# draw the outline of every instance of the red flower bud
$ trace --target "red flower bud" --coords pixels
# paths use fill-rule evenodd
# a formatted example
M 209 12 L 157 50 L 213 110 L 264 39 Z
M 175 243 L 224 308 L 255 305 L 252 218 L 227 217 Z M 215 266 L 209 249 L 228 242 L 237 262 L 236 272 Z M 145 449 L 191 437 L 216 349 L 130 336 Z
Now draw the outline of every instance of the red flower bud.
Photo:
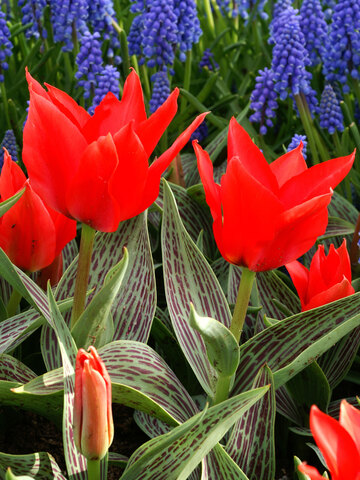
M 112 442 L 114 431 L 112 413 L 112 408 L 111 381 L 105 366 L 94 347 L 90 346 L 87 353 L 84 349 L 79 349 L 76 360 L 75 375 L 74 421 L 74 438 L 75 444 L 81 454 L 90 460 L 100 460 L 105 456 Z
M 351 272 L 350 259 L 346 247 L 346 240 L 344 240 L 341 246 L 337 249 L 331 243 L 327 257 L 323 245 L 319 245 L 318 249 L 312 259 L 309 270 L 297 260 L 286 265 L 288 271 L 300 298 L 301 306 L 303 311 L 309 310 L 331 302 L 355 293 L 355 291 L 351 284 Z

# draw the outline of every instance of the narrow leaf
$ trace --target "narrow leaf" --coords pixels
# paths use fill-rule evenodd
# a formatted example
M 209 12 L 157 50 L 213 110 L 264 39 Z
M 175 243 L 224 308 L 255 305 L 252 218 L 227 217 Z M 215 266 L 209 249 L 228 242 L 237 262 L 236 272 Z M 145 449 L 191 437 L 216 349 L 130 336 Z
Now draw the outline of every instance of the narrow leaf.
M 50 478 L 56 480 L 66 480 L 66 478 L 62 475 L 61 470 L 52 456 L 49 453 L 43 452 L 24 455 L 13 455 L 2 453 L 0 453 L 0 463 L 1 469 L 5 472 L 10 467 L 14 475 L 27 475 L 38 480 L 49 480 Z
M 6 200 L 2 202 L 0 202 L 0 217 L 4 215 L 14 204 L 18 201 L 25 191 L 25 188 L 23 188 L 14 195 Z

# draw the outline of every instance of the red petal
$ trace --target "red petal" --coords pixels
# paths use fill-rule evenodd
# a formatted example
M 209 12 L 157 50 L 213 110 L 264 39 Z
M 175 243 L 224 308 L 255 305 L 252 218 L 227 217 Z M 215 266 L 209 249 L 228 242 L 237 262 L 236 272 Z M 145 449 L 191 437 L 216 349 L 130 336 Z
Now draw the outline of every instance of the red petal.
M 268 189 L 277 194 L 278 190 L 278 186 L 277 181 L 268 164 L 264 156 L 260 150 L 251 139 L 248 133 L 239 125 L 233 116 L 230 121 L 228 135 L 228 162 L 234 157 L 238 157 L 248 172 Z
M 324 477 L 321 475 L 320 474 L 316 468 L 306 464 L 306 463 L 302 462 L 298 467 L 298 470 L 303 473 L 309 476 L 310 478 L 310 480 L 324 480 Z
M 68 215 L 65 199 L 65 194 L 78 168 L 81 156 L 87 145 L 85 139 L 73 123 L 52 103 L 30 89 L 30 104 L 28 118 L 24 130 L 24 136 L 23 159 L 33 186 L 42 198 L 54 209 Z
M 134 128 L 141 141 L 146 152 L 149 158 L 163 134 L 177 112 L 177 99 L 180 91 L 176 88 L 169 96 L 165 102 L 146 120 Z
M 94 114 L 89 120 L 84 127 L 84 134 L 89 143 L 96 140 L 100 136 L 109 133 L 113 135 L 132 120 L 136 126 L 141 122 L 146 121 L 146 113 L 144 103 L 143 94 L 139 78 L 134 69 L 129 75 L 125 81 L 123 94 L 120 102 L 110 91 L 96 108 Z
M 223 217 L 223 222 L 221 230 L 221 238 L 217 238 L 220 251 L 227 260 L 238 265 L 244 265 L 252 269 L 260 251 L 274 238 L 280 216 L 283 212 L 282 206 L 274 194 L 249 173 L 247 169 L 238 158 L 234 157 L 228 164 L 226 174 L 221 177 L 221 198 Z M 214 231 L 218 236 L 220 232 Z
M 303 146 L 301 142 L 299 146 L 281 156 L 270 164 L 270 168 L 277 180 L 279 188 L 280 188 L 288 181 L 292 178 L 307 170 L 307 166 L 304 158 L 302 154 Z
M 48 100 L 50 100 L 48 93 L 41 85 L 41 84 L 34 79 L 28 71 L 27 66 L 25 69 L 26 73 L 26 77 L 28 84 L 29 89 L 30 93 L 32 91 Z
M 118 132 L 114 138 L 115 146 L 118 153 L 119 161 L 118 165 L 109 183 L 109 189 L 116 200 L 119 207 L 120 217 L 121 221 L 131 218 L 139 213 L 139 207 L 144 192 L 148 171 L 148 157 L 139 139 L 133 129 L 132 122 Z
M 220 186 L 214 182 L 213 175 L 213 165 L 210 158 L 208 153 L 198 144 L 197 140 L 194 140 L 192 144 L 197 158 L 197 163 L 202 183 L 204 187 L 206 197 L 206 201 L 211 211 L 214 221 L 222 217 L 221 203 L 220 190 Z
M 349 254 L 346 245 L 346 239 L 344 239 L 343 242 L 340 247 L 336 250 L 339 257 L 340 262 L 339 269 L 346 278 L 351 282 L 352 277 L 351 272 L 351 267 Z
M 351 436 L 354 442 L 357 447 L 360 455 L 360 410 L 349 404 L 346 400 L 342 400 L 340 407 L 340 415 L 339 422 Z
M 97 230 L 105 232 L 115 231 L 119 223 L 119 208 L 113 196 L 109 191 L 109 180 L 114 173 L 118 163 L 118 159 L 115 145 L 112 137 L 109 133 L 106 137 L 100 137 L 97 141 L 92 143 L 84 150 L 79 167 L 68 189 L 66 198 L 67 208 L 73 218 L 75 218 Z
M 162 174 L 170 164 L 173 159 L 188 142 L 192 134 L 201 123 L 207 114 L 207 112 L 196 117 L 196 118 L 183 133 L 182 132 L 172 145 L 158 158 L 151 164 L 148 171 L 148 175 L 143 197 L 138 210 L 139 213 L 149 207 L 156 199 L 159 193 L 160 178 Z
M 3 166 L 1 170 L 0 181 L 0 191 L 1 201 L 5 201 L 16 193 L 23 188 L 26 178 L 23 172 L 19 166 L 12 160 L 6 149 L 4 151 L 4 161 Z
M 77 232 L 76 227 L 76 221 L 69 218 L 45 205 L 51 217 L 54 224 L 56 235 L 56 242 L 55 255 L 58 256 L 61 252 L 65 245 L 75 238 Z
M 343 157 L 335 158 L 314 166 L 305 171 L 299 175 L 290 179 L 280 190 L 279 198 L 282 200 L 287 209 L 308 200 L 313 197 L 327 193 L 330 189 L 334 189 L 343 179 L 347 175 L 351 168 L 355 157 L 355 151 L 351 155 Z
M 290 276 L 299 296 L 302 308 L 308 302 L 307 295 L 309 276 L 309 270 L 303 265 L 298 261 L 296 260 L 285 265 L 285 266 Z
M 333 480 L 352 479 L 356 479 L 359 472 L 360 458 L 358 451 L 354 442 L 349 434 L 340 424 L 340 423 L 328 415 L 322 412 L 313 404 L 310 414 L 310 427 L 315 440 L 323 455 L 331 474 Z
M 54 260 L 56 242 L 54 225 L 50 216 L 46 208 L 40 198 L 31 188 L 27 181 L 25 192 L 15 205 L 3 215 L 0 227 L 0 246 L 6 253 L 12 262 L 20 268 L 26 271 L 36 271 L 50 264 Z
M 342 281 L 311 297 L 309 299 L 308 303 L 303 307 L 303 311 L 309 310 L 326 304 L 340 299 L 353 294 L 355 291 L 350 282 L 344 277 Z
M 312 259 L 310 266 L 310 271 L 308 291 L 308 300 L 316 295 L 321 292 L 328 289 L 330 285 L 329 283 L 332 279 L 332 275 L 329 277 L 326 275 L 325 268 L 327 258 L 326 258 L 324 246 L 320 244 L 317 250 Z M 343 278 L 342 274 L 341 277 L 336 279 L 332 284 L 336 283 Z

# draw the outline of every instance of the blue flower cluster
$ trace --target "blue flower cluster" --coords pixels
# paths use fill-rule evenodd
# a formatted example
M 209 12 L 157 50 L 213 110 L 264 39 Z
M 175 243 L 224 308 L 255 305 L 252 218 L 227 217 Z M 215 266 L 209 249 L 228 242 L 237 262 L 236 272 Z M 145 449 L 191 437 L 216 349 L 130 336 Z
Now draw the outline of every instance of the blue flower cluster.
M 273 36 L 273 32 L 277 30 L 277 22 L 282 13 L 287 9 L 287 8 L 292 7 L 292 0 L 277 0 L 273 7 L 273 11 L 272 20 L 269 25 L 270 35 L 270 36 L 268 40 L 269 45 L 274 43 Z
M 203 121 L 192 134 L 190 138 L 189 142 L 190 144 L 193 140 L 197 140 L 200 142 L 208 136 L 208 127 L 205 121 Z
M 307 98 L 310 110 L 314 112 L 317 103 L 316 96 L 316 92 L 311 88 L 310 83 L 312 76 L 305 68 L 311 64 L 305 45 L 305 38 L 300 27 L 300 19 L 298 11 L 289 6 L 278 18 L 276 24 L 276 28 L 273 29 L 272 36 L 274 43 L 272 63 L 271 68 L 274 74 L 275 90 L 278 93 L 281 100 L 286 99 L 289 93 L 293 96 L 303 93 Z
M 153 89 L 151 98 L 149 104 L 150 113 L 154 113 L 164 102 L 170 94 L 170 88 L 169 79 L 167 73 L 163 71 L 160 71 L 152 75 L 151 79 L 153 83 Z
M 8 68 L 7 57 L 10 57 L 12 54 L 12 50 L 13 46 L 10 40 L 10 32 L 5 19 L 5 13 L 0 10 L 0 82 L 3 82 L 4 80 L 3 70 L 7 70 Z
M 75 75 L 75 76 L 78 81 L 78 85 L 84 89 L 84 98 L 87 99 L 94 93 L 95 86 L 97 82 L 97 75 L 101 73 L 103 68 L 102 65 L 102 55 L 100 39 L 100 33 L 96 32 L 92 34 L 88 31 L 82 36 L 80 49 L 76 59 L 78 70 Z
M 213 57 L 214 57 L 212 52 L 211 52 L 210 48 L 208 48 L 204 50 L 202 59 L 200 60 L 199 65 L 200 68 L 206 68 L 211 71 L 212 71 L 219 68 L 219 66 Z
M 278 108 L 277 100 L 277 94 L 274 89 L 275 86 L 274 81 L 274 74 L 268 67 L 263 70 L 259 70 L 258 75 L 256 78 L 256 82 L 255 87 L 251 95 L 251 107 L 255 112 L 250 117 L 250 121 L 260 123 L 260 134 L 266 134 L 268 127 L 273 127 L 273 122 L 271 119 L 276 116 L 275 110 Z
M 331 85 L 327 84 L 324 89 L 321 96 L 319 115 L 320 115 L 320 127 L 328 130 L 329 133 L 332 134 L 336 131 L 344 131 L 343 117 L 340 105 L 335 93 Z
M 322 58 L 325 53 L 328 26 L 325 19 L 325 15 L 321 7 L 320 0 L 303 0 L 300 10 L 300 21 L 301 29 L 304 35 L 306 43 L 306 48 L 309 54 L 310 59 L 313 66 L 322 62 Z
M 23 25 L 31 23 L 30 27 L 26 29 L 25 34 L 27 38 L 33 37 L 38 38 L 40 37 L 45 38 L 47 37 L 47 31 L 43 27 L 42 23 L 43 19 L 43 11 L 46 5 L 46 0 L 19 0 L 18 3 L 21 7 L 22 17 L 22 21 Z
M 138 55 L 140 58 L 139 63 L 142 64 L 146 62 L 147 66 L 164 68 L 173 65 L 177 47 L 179 47 L 180 53 L 180 60 L 184 61 L 186 57 L 185 52 L 191 49 L 193 44 L 198 42 L 201 33 L 199 20 L 196 11 L 196 5 L 194 0 L 136 0 L 131 7 L 132 13 L 140 13 L 133 20 L 128 37 L 129 53 Z
M 85 33 L 86 29 L 86 22 L 88 14 L 88 5 L 87 0 L 64 0 L 60 1 L 56 0 L 50 0 L 51 18 L 54 34 L 54 40 L 57 42 L 64 42 L 63 51 L 71 51 L 73 48 L 73 39 L 75 35 Z
M 2 168 L 4 160 L 4 147 L 5 147 L 11 156 L 13 161 L 17 162 L 18 158 L 18 150 L 15 136 L 13 130 L 7 130 L 4 136 L 0 145 L 0 168 Z
M 93 113 L 96 106 L 98 105 L 108 92 L 112 92 L 119 99 L 120 93 L 119 83 L 120 75 L 119 71 L 115 67 L 111 65 L 107 65 L 101 72 L 97 77 L 97 83 L 95 89 L 94 95 L 93 106 L 89 109 L 89 113 Z
M 349 75 L 359 81 L 360 78 L 360 0 L 338 0 L 338 3 L 335 5 L 331 23 L 326 54 L 324 57 L 324 64 L 323 71 L 328 82 L 333 83 L 337 81 L 342 85 L 345 93 L 349 92 L 349 87 L 346 83 Z
M 264 10 L 265 5 L 268 0 L 238 0 L 238 4 L 237 7 L 238 13 L 243 19 L 247 20 L 254 10 L 257 6 L 255 13 L 254 11 L 254 16 L 258 16 L 265 20 L 268 18 L 268 14 Z
M 287 151 L 288 152 L 296 148 L 300 143 L 301 142 L 303 143 L 303 147 L 302 154 L 305 160 L 307 157 L 306 153 L 307 149 L 307 139 L 306 135 L 294 134 L 291 141 L 288 146 Z

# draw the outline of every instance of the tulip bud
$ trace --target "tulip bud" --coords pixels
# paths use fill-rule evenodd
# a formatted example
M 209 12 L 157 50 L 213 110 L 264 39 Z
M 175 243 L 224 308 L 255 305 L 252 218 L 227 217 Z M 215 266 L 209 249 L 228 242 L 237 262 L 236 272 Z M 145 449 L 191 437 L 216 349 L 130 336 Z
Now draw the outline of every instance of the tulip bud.
M 74 421 L 74 438 L 75 444 L 79 451 L 83 455 L 89 460 L 100 460 L 105 456 L 112 442 L 114 430 L 113 424 L 112 411 L 111 381 L 105 366 L 94 347 L 90 346 L 87 353 L 84 349 L 79 349 L 76 360 L 75 375 Z

